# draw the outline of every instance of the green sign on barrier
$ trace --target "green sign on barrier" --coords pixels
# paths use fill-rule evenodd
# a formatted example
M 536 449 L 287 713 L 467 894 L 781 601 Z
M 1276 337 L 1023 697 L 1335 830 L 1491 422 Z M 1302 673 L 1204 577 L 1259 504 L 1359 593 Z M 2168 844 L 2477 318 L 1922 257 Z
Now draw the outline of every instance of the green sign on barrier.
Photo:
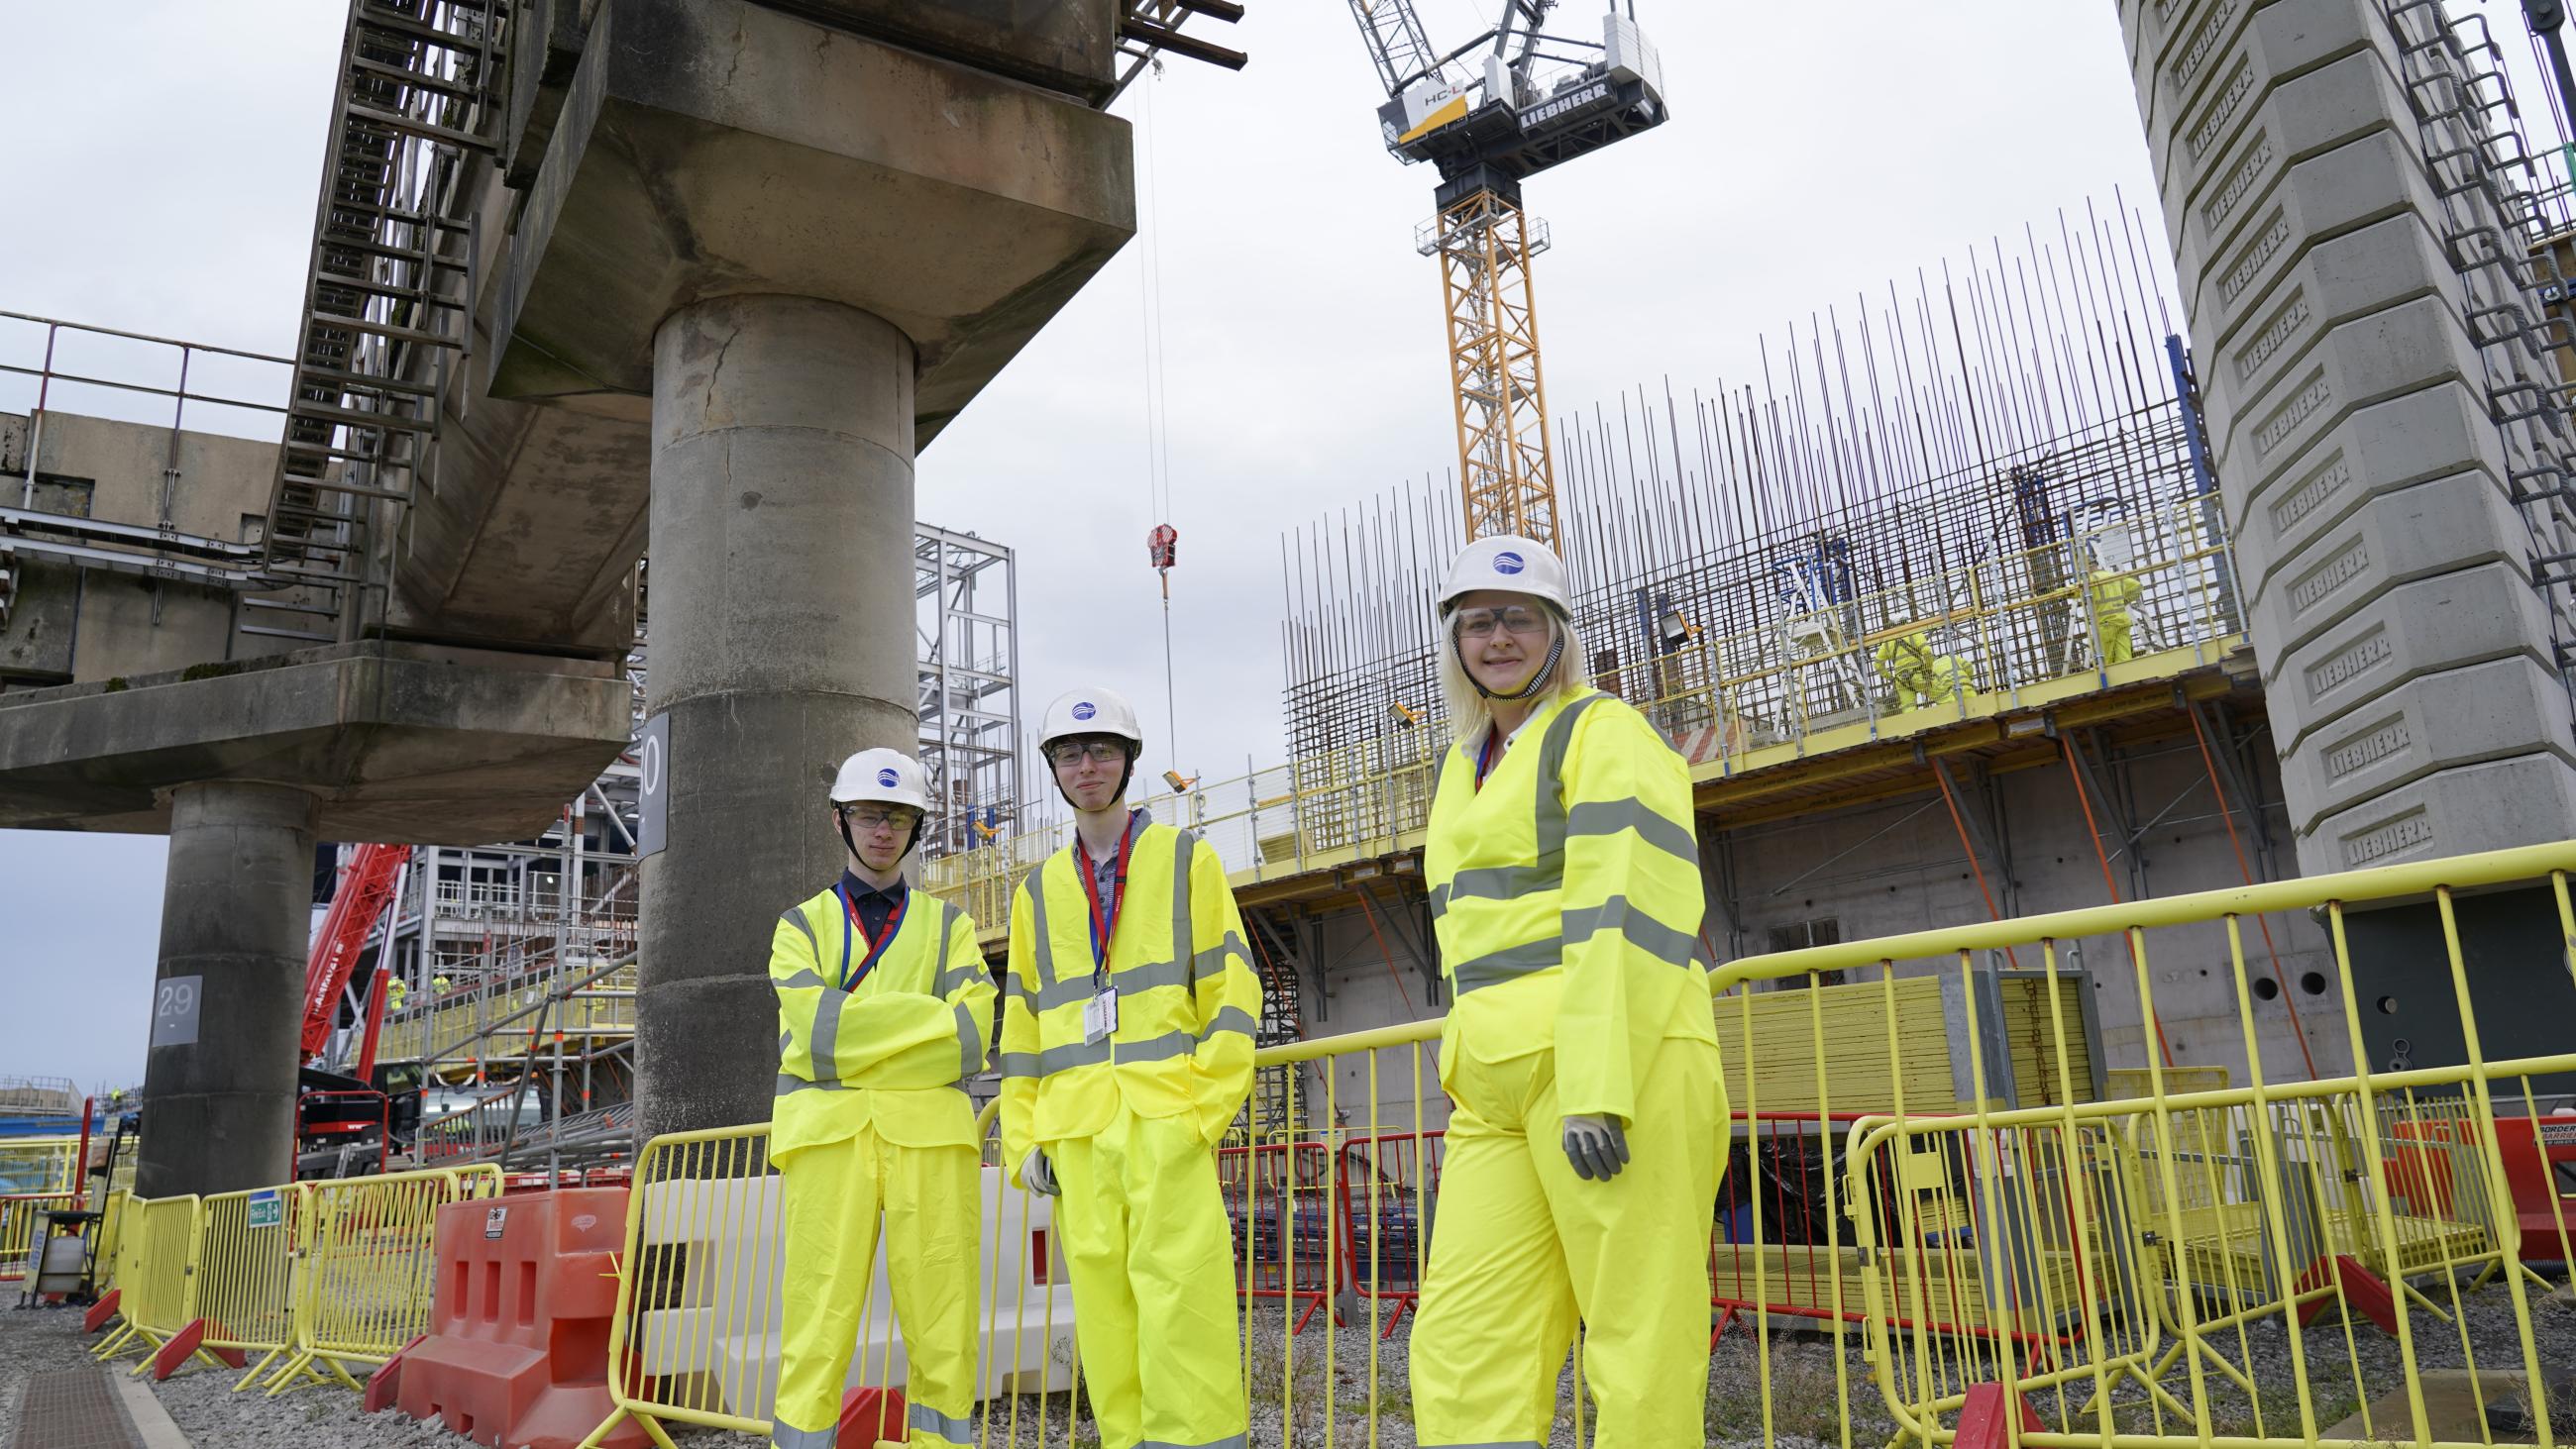
M 253 1192 L 248 1199 L 246 1225 L 251 1228 L 274 1227 L 281 1223 L 283 1216 L 281 1191 L 277 1189 L 266 1189 Z

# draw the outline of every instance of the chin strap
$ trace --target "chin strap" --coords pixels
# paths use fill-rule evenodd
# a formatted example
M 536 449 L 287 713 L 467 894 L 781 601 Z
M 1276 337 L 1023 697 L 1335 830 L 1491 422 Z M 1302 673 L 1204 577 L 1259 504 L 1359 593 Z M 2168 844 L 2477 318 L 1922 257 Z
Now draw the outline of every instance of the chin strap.
M 1539 668 L 1521 689 L 1508 693 L 1502 693 L 1489 689 L 1476 679 L 1465 658 L 1463 644 L 1453 627 L 1452 639 L 1454 651 L 1463 672 L 1482 698 L 1512 701 L 1525 699 L 1537 692 L 1553 673 L 1565 649 L 1565 630 L 1561 627 L 1557 630 L 1549 652 Z

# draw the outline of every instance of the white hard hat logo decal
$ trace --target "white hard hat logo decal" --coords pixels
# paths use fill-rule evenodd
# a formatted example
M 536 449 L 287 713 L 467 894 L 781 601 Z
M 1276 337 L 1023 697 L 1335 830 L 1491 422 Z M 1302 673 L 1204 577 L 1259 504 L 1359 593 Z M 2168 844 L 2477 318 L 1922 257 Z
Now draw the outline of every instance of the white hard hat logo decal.
M 890 768 L 878 770 L 876 778 L 879 785 L 888 788 L 893 788 L 898 784 L 899 778 L 896 771 Z
M 1096 707 L 1091 702 L 1078 702 L 1071 708 L 1070 715 L 1076 720 L 1086 721 L 1092 719 L 1096 713 Z
M 1520 573 L 1525 567 L 1525 562 L 1519 554 L 1506 551 L 1497 553 L 1493 560 L 1493 569 L 1497 574 L 1512 575 Z

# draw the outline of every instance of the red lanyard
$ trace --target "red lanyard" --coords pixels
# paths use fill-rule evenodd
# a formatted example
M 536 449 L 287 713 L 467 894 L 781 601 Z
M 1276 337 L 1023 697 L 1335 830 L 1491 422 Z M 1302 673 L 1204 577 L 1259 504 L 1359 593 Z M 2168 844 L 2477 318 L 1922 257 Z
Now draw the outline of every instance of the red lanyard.
M 847 993 L 871 971 L 898 932 L 910 891 L 897 900 L 887 917 L 880 937 L 871 943 L 858 916 L 853 894 L 844 883 L 836 883 L 835 889 L 845 907 L 844 955 L 840 989 Z M 851 973 L 851 949 L 853 932 L 865 951 L 854 977 Z
M 1498 727 L 1489 726 L 1488 735 L 1479 749 L 1473 783 L 1475 790 L 1479 792 L 1489 773 L 1500 743 Z
M 1128 867 L 1136 831 L 1136 818 L 1131 815 L 1126 832 L 1121 837 L 1111 896 L 1105 906 L 1099 891 L 1094 863 L 1078 834 L 1075 840 L 1078 870 L 1088 903 L 1091 945 L 1095 963 L 1094 985 L 1106 985 L 1106 962 L 1128 880 Z

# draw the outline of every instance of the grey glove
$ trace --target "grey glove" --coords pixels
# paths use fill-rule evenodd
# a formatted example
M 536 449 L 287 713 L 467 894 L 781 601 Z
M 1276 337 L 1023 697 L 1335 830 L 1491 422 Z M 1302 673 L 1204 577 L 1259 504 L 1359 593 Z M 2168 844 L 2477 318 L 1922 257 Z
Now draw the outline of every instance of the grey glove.
M 1035 1192 L 1050 1197 L 1059 1195 L 1060 1189 L 1051 1164 L 1042 1149 L 1032 1149 L 1024 1161 L 1021 1175 L 1025 1184 Z
M 1605 1116 L 1569 1116 L 1563 1119 L 1562 1142 L 1564 1150 L 1579 1176 L 1588 1180 L 1607 1180 L 1617 1175 L 1630 1159 L 1622 1128 L 1615 1119 Z

